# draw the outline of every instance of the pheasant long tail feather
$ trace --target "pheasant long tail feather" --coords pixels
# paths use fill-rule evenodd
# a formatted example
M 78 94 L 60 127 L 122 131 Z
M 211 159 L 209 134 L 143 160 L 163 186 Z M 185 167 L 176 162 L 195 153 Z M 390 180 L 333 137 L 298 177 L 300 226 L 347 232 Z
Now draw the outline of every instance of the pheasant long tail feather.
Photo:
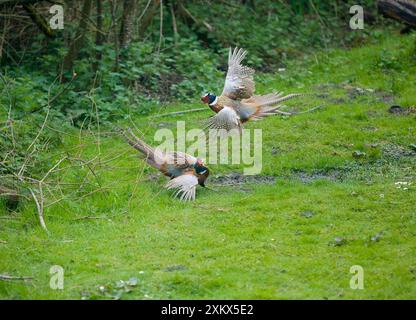
M 259 120 L 268 116 L 279 114 L 283 113 L 279 110 L 284 105 L 277 105 L 279 106 L 269 107 L 259 107 L 255 113 L 250 117 L 250 120 L 255 120 L 253 121 Z
M 275 104 L 283 102 L 290 100 L 294 98 L 308 96 L 312 95 L 311 94 L 305 93 L 294 93 L 282 97 L 276 100 L 273 104 Z
M 309 94 L 299 93 L 295 93 L 284 96 L 283 93 L 272 93 L 270 94 L 258 96 L 254 96 L 248 100 L 252 102 L 261 107 L 274 106 L 275 106 L 280 103 L 290 100 L 294 98 L 306 96 L 311 95 Z
M 127 141 L 132 147 L 146 155 L 150 154 L 154 152 L 153 148 L 148 145 L 134 134 L 130 128 L 126 131 L 123 131 L 123 134 Z
M 285 106 L 280 103 L 290 100 L 294 98 L 307 96 L 311 94 L 295 93 L 287 95 L 283 95 L 283 93 L 272 93 L 264 95 L 254 96 L 244 101 L 248 104 L 252 105 L 255 110 L 252 114 L 247 117 L 244 117 L 244 121 L 251 120 L 258 120 L 271 115 L 280 114 L 286 114 L 278 109 L 280 109 Z

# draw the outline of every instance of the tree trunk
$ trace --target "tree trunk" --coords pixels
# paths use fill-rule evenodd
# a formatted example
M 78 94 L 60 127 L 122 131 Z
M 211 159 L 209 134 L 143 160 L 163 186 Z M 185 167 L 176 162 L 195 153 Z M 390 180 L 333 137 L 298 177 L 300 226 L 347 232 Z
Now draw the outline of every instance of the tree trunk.
M 134 26 L 134 22 L 133 18 L 134 18 L 136 4 L 136 0 L 124 0 L 123 7 L 123 11 L 121 23 L 119 41 L 120 39 L 120 48 L 126 48 L 130 43 L 133 37 Z
M 38 13 L 35 7 L 31 4 L 23 4 L 23 7 L 27 12 L 32 20 L 36 25 L 46 36 L 51 38 L 55 36 L 55 35 L 53 31 L 48 23 L 43 16 Z
M 378 8 L 379 12 L 385 16 L 393 19 L 413 27 L 416 27 L 416 1 L 404 0 L 378 0 Z
M 119 37 L 118 30 L 117 25 L 118 27 L 117 20 L 117 1 L 111 0 L 110 1 L 110 8 L 111 12 L 112 26 L 114 37 L 115 58 L 114 70 L 117 72 L 119 69 Z
M 1 61 L 3 56 L 3 52 L 4 44 L 6 40 L 6 36 L 8 31 L 9 19 L 6 17 L 3 18 L 5 19 L 2 19 L 3 24 L 2 29 L 3 29 L 1 34 L 0 41 L 0 64 L 1 66 Z M 7 13 L 9 13 L 8 10 L 7 8 Z
M 154 0 L 150 1 L 152 2 L 147 10 L 147 11 L 142 18 L 140 22 L 139 33 L 139 38 L 143 38 L 145 33 L 147 29 L 151 23 L 155 15 L 157 14 L 158 10 L 157 10 L 160 4 L 160 0 Z
M 179 36 L 176 19 L 174 6 L 172 3 L 168 3 L 168 4 L 170 11 L 172 22 L 172 28 L 174 36 L 174 41 L 176 47 L 178 40 Z
M 77 32 L 75 38 L 70 45 L 68 52 L 64 58 L 63 65 L 63 71 L 73 71 L 73 64 L 77 57 L 81 48 L 83 46 L 88 24 L 87 22 L 89 19 L 90 14 L 92 5 L 92 0 L 85 0 L 83 6 L 81 20 L 79 24 Z

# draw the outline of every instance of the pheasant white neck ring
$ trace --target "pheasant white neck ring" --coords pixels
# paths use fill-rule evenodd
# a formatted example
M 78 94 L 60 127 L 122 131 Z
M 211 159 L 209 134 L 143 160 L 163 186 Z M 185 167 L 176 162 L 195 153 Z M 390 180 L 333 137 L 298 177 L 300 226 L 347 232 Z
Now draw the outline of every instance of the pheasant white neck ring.
M 208 105 L 210 106 L 215 106 L 216 105 L 218 101 L 218 97 L 217 96 L 213 102 Z

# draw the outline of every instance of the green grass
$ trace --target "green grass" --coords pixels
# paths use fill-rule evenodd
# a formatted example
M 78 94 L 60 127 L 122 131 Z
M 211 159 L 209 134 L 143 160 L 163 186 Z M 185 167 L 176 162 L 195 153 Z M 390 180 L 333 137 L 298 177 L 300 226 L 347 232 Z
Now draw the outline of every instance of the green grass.
M 416 106 L 416 37 L 395 35 L 360 48 L 322 52 L 315 56 L 291 62 L 285 72 L 257 76 L 257 93 L 279 89 L 288 93 L 298 91 L 328 94 L 326 98 L 307 98 L 289 103 L 290 109 L 301 110 L 319 104 L 325 106 L 322 110 L 289 118 L 275 117 L 249 124 L 247 128 L 263 128 L 263 175 L 276 177 L 275 184 L 249 184 L 242 186 L 212 186 L 220 192 L 199 189 L 196 203 L 181 203 L 171 198 L 171 193 L 162 189 L 164 178 L 146 179 L 156 171 L 146 167 L 120 138 L 104 134 L 98 142 L 96 134 L 84 133 L 79 140 L 77 132 L 64 138 L 64 146 L 51 157 L 56 160 L 64 150 L 90 159 L 99 153 L 103 161 L 114 159 L 95 168 L 97 177 L 93 177 L 86 168 L 74 168 L 64 173 L 62 181 L 75 182 L 88 175 L 91 185 L 82 192 L 72 193 L 63 201 L 47 208 L 45 215 L 50 234 L 46 234 L 39 226 L 34 205 L 28 202 L 16 213 L 1 212 L 0 219 L 0 273 L 34 277 L 32 281 L 0 281 L 0 299 L 78 299 L 83 298 L 164 299 L 327 299 L 414 299 L 416 295 L 416 192 L 416 154 L 409 146 L 416 143 L 415 114 L 393 115 L 387 111 L 391 105 Z M 134 124 L 144 132 L 150 144 L 154 133 L 161 126 L 174 127 L 184 116 L 165 118 L 134 118 Z M 52 290 L 49 286 L 49 267 L 60 264 L 65 270 L 65 290 Z M 350 268 L 353 264 L 364 267 L 364 290 L 350 290 Z M 198 127 L 200 121 L 210 115 L 208 111 L 186 115 L 188 129 Z M 209 166 L 214 176 L 243 171 L 239 166 Z M 120 293 L 116 283 L 134 277 L 140 280 L 129 292 Z M 196 107 L 191 105 L 165 105 L 160 113 Z M 395 186 L 398 181 L 413 182 L 408 190 Z M 364 152 L 367 156 L 359 160 L 353 157 L 354 150 Z M 303 211 L 312 211 L 313 217 L 302 216 Z M 354 94 L 363 88 L 363 95 Z M 345 239 L 337 244 L 335 238 Z M 101 187 L 101 191 L 88 194 Z

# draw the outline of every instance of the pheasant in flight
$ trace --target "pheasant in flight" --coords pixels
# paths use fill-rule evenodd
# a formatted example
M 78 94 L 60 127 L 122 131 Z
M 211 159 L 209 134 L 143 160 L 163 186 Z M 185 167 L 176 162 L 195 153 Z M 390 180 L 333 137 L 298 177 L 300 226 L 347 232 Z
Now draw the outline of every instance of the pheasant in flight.
M 254 95 L 255 85 L 253 78 L 255 71 L 251 68 L 241 64 L 247 53 L 245 50 L 236 48 L 233 51 L 230 47 L 228 61 L 228 69 L 223 90 L 220 96 L 210 93 L 208 93 L 201 97 L 202 102 L 208 105 L 216 114 L 216 115 L 208 119 L 207 125 L 207 129 L 224 129 L 228 132 L 233 129 L 238 129 L 241 134 L 242 124 L 251 120 L 258 120 L 268 116 L 276 114 L 281 106 L 279 103 L 297 97 L 305 95 L 303 94 L 290 94 L 285 96 L 281 93 L 272 93 L 264 95 Z
M 128 134 L 123 131 L 123 134 L 130 145 L 141 153 L 143 159 L 151 166 L 157 169 L 171 179 L 165 186 L 168 189 L 176 189 L 174 196 L 184 201 L 188 201 L 195 200 L 196 194 L 196 188 L 198 184 L 203 187 L 205 187 L 205 181 L 209 175 L 209 171 L 207 167 L 204 166 L 202 159 L 197 158 L 182 152 L 169 151 L 165 152 L 153 148 L 140 139 L 129 129 Z

